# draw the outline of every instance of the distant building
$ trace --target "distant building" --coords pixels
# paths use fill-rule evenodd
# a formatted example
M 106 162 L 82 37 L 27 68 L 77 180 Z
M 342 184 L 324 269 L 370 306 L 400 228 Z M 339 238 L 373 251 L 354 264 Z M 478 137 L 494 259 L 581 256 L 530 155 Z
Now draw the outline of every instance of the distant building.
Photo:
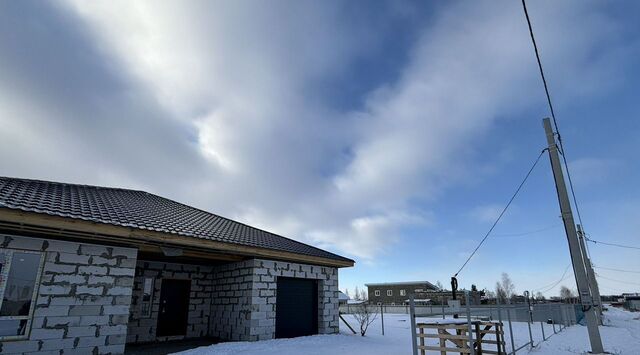
M 347 295 L 341 291 L 339 291 L 338 299 L 339 301 L 339 305 L 342 305 L 347 304 L 350 299 L 348 295 Z
M 640 293 L 625 293 L 624 295 L 623 293 L 624 303 L 623 301 L 624 308 L 630 311 L 640 311 Z
M 379 283 L 373 283 L 364 285 L 368 288 L 368 298 L 371 304 L 400 305 L 408 304 L 409 296 L 413 295 L 417 303 L 428 304 L 439 303 L 438 298 L 442 298 L 443 292 L 438 289 L 438 287 L 427 281 L 414 281 L 412 282 L 401 282 Z
M 433 284 L 427 281 L 414 281 L 412 282 L 402 282 L 372 283 L 364 285 L 368 288 L 368 295 L 369 303 L 373 304 L 396 305 L 404 305 L 409 304 L 409 296 L 413 294 L 415 305 L 433 305 L 448 304 L 448 301 L 452 300 L 452 291 L 440 289 Z M 470 291 L 471 304 L 481 304 L 481 296 L 484 295 L 484 291 Z M 458 290 L 457 299 L 461 301 L 461 304 L 466 304 L 464 289 Z

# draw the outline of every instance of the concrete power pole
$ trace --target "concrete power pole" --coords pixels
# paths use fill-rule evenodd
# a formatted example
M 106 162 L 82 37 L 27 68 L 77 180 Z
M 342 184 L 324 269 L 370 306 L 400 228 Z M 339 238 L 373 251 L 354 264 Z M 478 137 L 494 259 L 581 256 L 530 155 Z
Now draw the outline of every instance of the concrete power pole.
M 603 324 L 602 315 L 602 305 L 601 298 L 598 285 L 590 258 L 588 256 L 586 250 L 586 245 L 584 233 L 580 224 L 577 224 L 577 231 L 580 243 L 581 250 L 585 263 L 585 267 L 589 281 L 589 285 L 593 298 L 593 302 L 596 309 L 599 324 L 602 325 Z
M 561 212 L 568 241 L 573 268 L 576 280 L 581 303 L 584 310 L 592 352 L 593 354 L 604 353 L 604 351 L 598 327 L 598 321 L 593 303 L 586 271 L 577 233 L 567 189 L 564 178 L 559 156 L 558 148 L 549 118 L 544 118 L 543 122 L 548 144 L 548 148 Z

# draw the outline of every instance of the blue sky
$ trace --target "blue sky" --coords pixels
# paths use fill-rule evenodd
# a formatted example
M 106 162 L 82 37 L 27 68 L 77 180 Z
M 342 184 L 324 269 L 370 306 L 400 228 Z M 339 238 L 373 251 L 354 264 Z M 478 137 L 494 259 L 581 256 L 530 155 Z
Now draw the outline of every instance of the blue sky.
M 106 1 L 5 1 L 0 3 L 0 161 L 1 175 L 143 189 L 355 258 L 357 267 L 340 270 L 340 287 L 352 289 L 369 282 L 426 280 L 446 283 L 475 247 L 545 144 L 541 121 L 548 111 L 521 5 L 516 1 L 386 2 L 298 1 L 294 2 Z M 638 245 L 640 221 L 638 111 L 640 36 L 636 2 L 532 1 L 529 6 L 587 232 L 596 240 Z M 567 243 L 562 229 L 549 163 L 545 155 L 500 225 L 459 277 L 461 287 L 492 288 L 502 272 L 509 272 L 518 291 L 539 289 L 558 280 L 569 263 Z M 591 245 L 594 262 L 599 266 L 640 271 L 638 250 Z M 600 270 L 602 293 L 639 290 L 637 274 Z M 575 286 L 570 275 L 547 295 L 557 295 L 560 285 Z

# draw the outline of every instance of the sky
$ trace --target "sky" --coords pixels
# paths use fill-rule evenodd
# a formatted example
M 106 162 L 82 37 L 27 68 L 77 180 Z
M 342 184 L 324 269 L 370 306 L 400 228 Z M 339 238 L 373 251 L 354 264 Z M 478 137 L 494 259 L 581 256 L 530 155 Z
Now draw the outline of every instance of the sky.
M 423 280 L 446 284 L 478 244 L 546 143 L 541 121 L 549 111 L 520 1 L 134 1 L 66 1 L 1 1 L 0 10 L 0 175 L 144 190 L 353 258 L 357 266 L 340 270 L 340 289 L 351 289 L 366 283 Z M 530 1 L 528 6 L 554 104 L 585 230 L 594 240 L 639 246 L 640 242 L 639 142 L 640 42 L 639 3 L 630 1 Z M 529 290 L 557 296 L 561 285 L 576 288 L 549 163 L 545 154 L 499 225 L 458 277 L 460 286 L 492 289 L 503 271 L 510 275 L 518 292 Z M 640 272 L 640 250 L 589 244 L 595 266 Z M 640 291 L 639 274 L 598 269 L 602 294 Z

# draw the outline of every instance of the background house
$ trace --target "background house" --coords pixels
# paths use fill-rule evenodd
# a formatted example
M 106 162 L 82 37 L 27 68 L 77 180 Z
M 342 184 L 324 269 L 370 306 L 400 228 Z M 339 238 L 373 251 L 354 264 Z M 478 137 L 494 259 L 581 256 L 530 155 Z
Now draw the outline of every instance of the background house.
M 344 293 L 341 291 L 337 291 L 339 292 L 338 297 L 339 301 L 339 305 L 346 305 L 349 300 L 350 300 L 349 296 L 348 296 Z
M 367 288 L 369 302 L 374 304 L 397 305 L 402 305 L 408 302 L 409 295 L 413 294 L 415 299 L 433 299 L 432 294 L 439 289 L 429 281 L 416 281 L 412 282 L 400 282 L 378 283 L 370 283 L 365 285 Z
M 311 246 L 151 194 L 140 191 L 0 177 L 0 349 L 1 354 L 61 351 L 68 353 L 123 353 L 126 344 L 204 337 L 214 337 L 224 340 L 255 340 L 338 332 L 338 268 L 352 266 L 354 261 Z
M 365 285 L 367 288 L 369 302 L 373 304 L 394 305 L 403 305 L 408 304 L 410 295 L 414 295 L 414 301 L 418 304 L 428 305 L 431 304 L 446 304 L 452 299 L 452 295 L 451 291 L 442 289 L 427 281 L 412 281 L 410 282 L 370 283 Z M 481 304 L 481 298 L 485 291 L 470 291 L 471 304 Z M 461 301 L 461 304 L 466 304 L 465 292 L 463 288 L 462 290 L 458 290 L 457 299 Z

